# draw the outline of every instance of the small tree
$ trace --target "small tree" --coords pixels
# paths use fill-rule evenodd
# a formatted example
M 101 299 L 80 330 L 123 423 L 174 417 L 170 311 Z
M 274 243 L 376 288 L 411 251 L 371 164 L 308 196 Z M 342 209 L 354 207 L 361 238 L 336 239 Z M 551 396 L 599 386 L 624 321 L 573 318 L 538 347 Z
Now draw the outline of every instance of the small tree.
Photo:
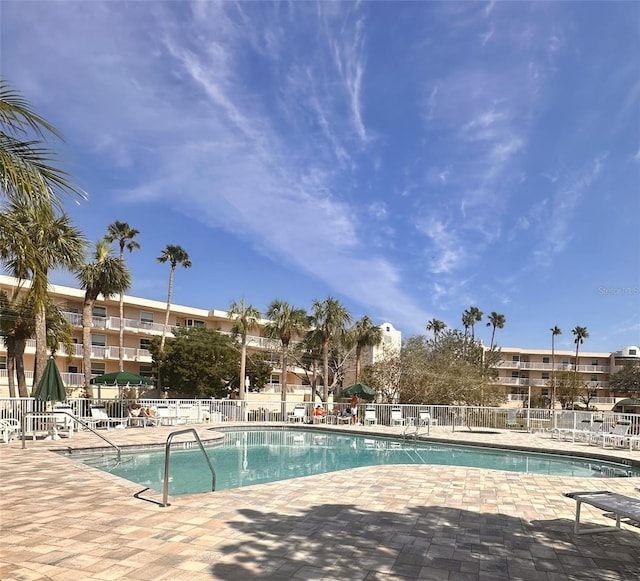
M 629 397 L 636 398 L 640 397 L 640 363 L 630 362 L 626 362 L 621 369 L 611 376 L 610 381 L 610 390 L 615 393 L 619 393 Z

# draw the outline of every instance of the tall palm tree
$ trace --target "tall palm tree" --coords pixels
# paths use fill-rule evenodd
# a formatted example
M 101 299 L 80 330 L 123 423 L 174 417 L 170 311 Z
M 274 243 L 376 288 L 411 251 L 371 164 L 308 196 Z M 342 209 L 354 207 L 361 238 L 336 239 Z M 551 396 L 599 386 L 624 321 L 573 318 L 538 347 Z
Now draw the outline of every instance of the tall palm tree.
M 426 328 L 427 331 L 433 332 L 434 344 L 438 343 L 436 342 L 439 334 L 446 329 L 447 325 L 442 321 L 434 318 L 428 322 Z
M 354 329 L 354 338 L 356 347 L 355 356 L 356 360 L 355 381 L 357 383 L 360 377 L 361 365 L 361 360 L 362 350 L 367 347 L 376 347 L 382 342 L 383 336 L 382 329 L 374 324 L 375 323 L 366 315 L 356 322 Z
M 462 315 L 462 319 L 461 319 L 464 330 L 464 335 L 466 341 L 468 334 L 468 329 L 472 326 L 473 322 L 473 318 L 469 310 L 465 310 Z
M 550 329 L 552 336 L 552 375 L 551 373 L 552 380 L 552 396 L 551 409 L 555 409 L 556 394 L 555 371 L 556 366 L 555 353 L 555 337 L 562 334 L 562 330 L 556 325 Z
M 492 332 L 490 346 L 490 351 L 493 351 L 495 333 L 496 329 L 503 329 L 506 322 L 506 319 L 504 315 L 496 312 L 491 312 L 488 318 L 490 321 L 485 324 L 492 327 Z
M 133 228 L 127 223 L 116 221 L 108 226 L 107 233 L 105 238 L 110 244 L 118 240 L 119 252 L 119 258 L 124 263 L 124 253 L 125 247 L 130 253 L 137 249 L 140 249 L 140 244 L 133 239 L 139 234 L 138 230 Z M 124 296 L 121 292 L 119 299 L 119 371 L 124 371 Z
M 86 193 L 71 183 L 69 174 L 55 165 L 56 154 L 46 145 L 46 140 L 61 141 L 62 137 L 54 127 L 34 112 L 30 104 L 4 80 L 0 78 L 0 198 L 5 196 L 12 202 L 35 202 L 59 206 L 59 194 L 64 193 L 86 199 Z
M 257 328 L 260 315 L 259 311 L 252 305 L 246 305 L 244 297 L 242 297 L 239 302 L 233 301 L 229 307 L 228 316 L 234 320 L 231 331 L 236 337 L 240 335 L 241 341 L 241 351 L 239 392 L 239 396 L 242 401 L 246 398 L 245 389 L 245 379 L 247 344 L 247 336 L 250 331 Z
M 167 304 L 163 329 L 160 346 L 161 353 L 164 349 L 168 326 L 171 304 L 175 269 L 179 265 L 185 268 L 190 268 L 192 265 L 187 252 L 181 247 L 177 245 L 167 245 L 158 258 L 157 256 L 157 261 L 161 263 L 169 262 L 171 267 L 169 278 Z
M 574 372 L 574 376 L 575 388 L 578 384 L 578 356 L 579 346 L 583 343 L 585 339 L 589 338 L 589 334 L 587 328 L 580 326 L 576 326 L 572 331 L 574 338 L 574 342 L 576 345 L 575 361 Z
M 72 270 L 81 263 L 86 242 L 82 234 L 71 222 L 66 214 L 56 215 L 52 204 L 29 202 L 12 202 L 4 213 L 0 214 L 0 259 L 15 277 L 22 280 L 32 279 L 28 294 L 33 301 L 35 324 L 36 356 L 33 386 L 37 385 L 42 375 L 47 359 L 46 322 L 46 307 L 48 299 L 48 272 L 56 268 L 66 268 Z
M 472 341 L 475 341 L 475 323 L 481 321 L 484 313 L 474 306 L 471 306 L 468 311 L 472 337 L 471 336 Z
M 322 336 L 323 364 L 323 401 L 328 401 L 329 381 L 329 347 L 332 341 L 336 339 L 341 339 L 346 331 L 346 327 L 350 324 L 352 319 L 348 310 L 336 299 L 329 297 L 322 301 L 315 300 L 312 305 L 312 312 L 311 321 L 316 333 Z
M 84 264 L 77 269 L 76 276 L 81 288 L 85 290 L 85 295 L 83 303 L 82 321 L 83 333 L 83 369 L 85 381 L 85 388 L 89 396 L 92 397 L 91 378 L 91 335 L 93 307 L 99 295 L 107 298 L 115 294 L 124 293 L 129 287 L 131 283 L 131 276 L 124 263 L 118 258 L 113 256 L 109 244 L 106 240 L 101 240 L 96 243 L 92 261 Z
M 9 397 L 15 397 L 16 393 L 14 377 L 17 378 L 17 392 L 19 397 L 28 397 L 24 364 L 24 354 L 27 340 L 32 337 L 35 330 L 32 306 L 25 296 L 18 295 L 17 288 L 11 297 L 4 291 L 0 291 L 0 333 L 7 349 L 7 366 Z
M 280 340 L 282 345 L 281 362 L 281 368 L 282 372 L 281 381 L 281 390 L 282 412 L 284 419 L 286 412 L 287 382 L 288 360 L 288 351 L 291 340 L 294 335 L 302 335 L 308 327 L 308 318 L 305 310 L 294 308 L 287 302 L 276 299 L 271 302 L 267 308 L 266 315 L 270 322 L 265 327 L 265 335 L 271 338 Z

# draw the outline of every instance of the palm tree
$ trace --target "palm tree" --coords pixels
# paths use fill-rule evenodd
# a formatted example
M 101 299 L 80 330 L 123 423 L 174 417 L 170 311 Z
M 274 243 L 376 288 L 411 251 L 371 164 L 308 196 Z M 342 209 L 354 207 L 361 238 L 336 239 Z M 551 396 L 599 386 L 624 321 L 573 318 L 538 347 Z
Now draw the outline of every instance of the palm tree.
M 0 291 L 0 333 L 7 349 L 7 367 L 9 396 L 14 398 L 16 394 L 14 376 L 17 377 L 18 397 L 28 397 L 23 357 L 27 340 L 32 337 L 35 329 L 32 306 L 25 296 L 19 296 L 17 290 L 10 296 L 4 291 Z
M 434 344 L 436 344 L 439 333 L 445 330 L 447 326 L 443 321 L 434 318 L 428 322 L 426 328 L 427 331 L 433 332 Z
M 83 369 L 85 380 L 85 388 L 89 396 L 92 397 L 91 378 L 91 338 L 92 316 L 93 307 L 99 295 L 107 298 L 118 293 L 124 293 L 129 287 L 131 283 L 131 276 L 123 262 L 112 255 L 109 243 L 105 240 L 100 240 L 96 244 L 93 260 L 79 267 L 76 273 L 76 277 L 81 287 L 85 292 L 82 315 L 83 337 Z
M 471 336 L 472 342 L 475 341 L 475 323 L 481 321 L 484 313 L 474 306 L 471 306 L 468 311 L 472 337 Z
M 15 277 L 22 280 L 32 279 L 28 294 L 33 301 L 35 324 L 36 354 L 34 377 L 34 387 L 38 384 L 47 361 L 46 320 L 46 307 L 48 300 L 48 274 L 50 270 L 61 267 L 73 270 L 81 263 L 86 242 L 80 231 L 71 224 L 71 220 L 66 214 L 56 215 L 52 206 L 46 203 L 11 202 L 6 212 L 0 214 L 0 259 Z
M 578 356 L 579 346 L 583 343 L 585 339 L 589 338 L 589 334 L 586 327 L 576 326 L 572 331 L 575 338 L 574 342 L 576 345 L 574 376 L 575 387 L 577 388 L 578 382 Z
M 280 340 L 282 345 L 281 364 L 282 375 L 281 382 L 282 417 L 285 418 L 286 410 L 287 382 L 288 358 L 288 350 L 293 335 L 300 335 L 304 333 L 308 327 L 308 318 L 305 310 L 294 308 L 287 302 L 276 299 L 271 302 L 267 308 L 266 315 L 270 322 L 265 327 L 265 335 L 271 338 Z
M 490 346 L 490 351 L 494 350 L 493 349 L 494 343 L 494 338 L 496 329 L 503 329 L 506 322 L 506 319 L 504 315 L 496 312 L 491 312 L 488 318 L 490 321 L 485 324 L 492 327 L 492 332 Z
M 338 338 L 341 340 L 346 330 L 346 326 L 350 324 L 352 319 L 348 310 L 337 300 L 329 296 L 323 301 L 314 300 L 312 307 L 312 314 L 311 321 L 315 328 L 315 333 L 319 334 L 322 338 L 323 362 L 323 401 L 328 401 L 329 381 L 329 347 L 331 342 Z
M 551 409 L 555 409 L 556 394 L 555 371 L 556 366 L 555 355 L 555 337 L 562 334 L 562 330 L 556 325 L 550 329 L 552 336 L 552 375 L 551 373 L 552 381 L 552 396 Z
M 245 389 L 245 372 L 246 366 L 247 336 L 250 331 L 257 328 L 260 315 L 259 311 L 252 305 L 246 305 L 243 296 L 239 302 L 233 301 L 230 306 L 228 314 L 230 318 L 234 319 L 233 325 L 231 331 L 236 337 L 240 335 L 241 341 L 241 352 L 239 392 L 239 396 L 242 401 L 246 398 Z
M 0 79 L 0 197 L 6 196 L 11 202 L 36 202 L 59 206 L 59 193 L 71 194 L 86 200 L 86 193 L 69 182 L 69 174 L 52 164 L 56 157 L 55 153 L 45 145 L 47 139 L 61 141 L 62 137 L 54 127 L 34 112 L 29 103 L 17 92 L 11 89 L 5 80 Z
M 130 253 L 140 248 L 140 244 L 133 239 L 140 233 L 137 229 L 134 229 L 127 223 L 116 221 L 109 225 L 105 238 L 110 244 L 118 240 L 119 250 L 119 258 L 124 263 L 124 253 L 125 247 Z M 119 299 L 119 371 L 124 371 L 124 296 L 121 292 Z
M 171 305 L 173 287 L 174 275 L 177 266 L 179 265 L 185 268 L 190 268 L 192 264 L 186 251 L 181 247 L 177 245 L 167 245 L 158 258 L 157 256 L 157 261 L 161 263 L 169 262 L 171 267 L 170 271 L 168 287 L 168 294 L 164 325 L 160 345 L 160 351 L 161 353 L 164 349 Z
M 356 322 L 354 329 L 354 338 L 356 347 L 355 356 L 356 360 L 355 381 L 357 383 L 360 376 L 361 366 L 361 359 L 362 349 L 366 347 L 376 347 L 382 342 L 383 336 L 382 329 L 374 324 L 375 323 L 366 315 Z
M 474 323 L 473 314 L 468 310 L 464 310 L 462 317 L 462 323 L 464 330 L 464 337 L 466 342 L 468 334 L 468 330 Z

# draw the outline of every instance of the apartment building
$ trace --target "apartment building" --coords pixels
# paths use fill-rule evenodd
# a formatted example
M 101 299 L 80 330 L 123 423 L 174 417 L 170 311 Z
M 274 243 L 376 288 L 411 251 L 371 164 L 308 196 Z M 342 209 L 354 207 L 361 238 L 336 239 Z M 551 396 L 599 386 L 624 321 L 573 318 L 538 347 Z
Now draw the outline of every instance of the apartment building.
M 148 350 L 150 340 L 162 335 L 167 303 L 125 295 L 124 300 L 124 370 L 147 377 L 154 376 L 151 354 Z M 100 298 L 94 305 L 91 335 L 91 374 L 95 376 L 117 371 L 119 367 L 119 336 L 120 320 L 118 295 L 108 299 Z M 83 290 L 65 286 L 51 285 L 49 294 L 71 323 L 74 329 L 73 350 L 70 354 L 62 348 L 57 354 L 57 363 L 66 387 L 80 390 L 84 383 L 83 369 L 82 320 Z M 211 310 L 171 304 L 167 337 L 173 337 L 172 330 L 177 326 L 214 328 L 222 333 L 231 334 L 232 322 L 226 310 Z M 259 329 L 247 338 L 248 349 L 269 352 L 273 370 L 271 380 L 261 393 L 280 399 L 282 372 L 280 365 L 280 341 L 262 337 L 262 330 L 268 321 L 262 320 L 259 324 Z M 302 370 L 291 368 L 287 375 L 287 389 L 294 397 L 309 394 L 308 382 L 304 380 Z M 0 397 L 8 396 L 7 354 L 5 344 L 0 339 Z M 32 385 L 35 354 L 35 339 L 29 339 L 24 353 L 27 387 Z M 391 344 L 400 349 L 401 335 L 389 322 L 381 325 L 385 345 Z M 11 296 L 19 282 L 13 277 L 0 275 L 0 290 Z M 362 357 L 363 366 L 372 363 L 381 351 L 382 347 L 365 350 Z M 101 387 L 101 397 L 117 397 L 117 388 Z
M 533 402 L 542 398 L 552 398 L 552 376 L 554 372 L 554 357 L 551 350 L 541 350 L 504 347 L 501 350 L 502 360 L 498 367 L 497 383 L 504 386 L 509 401 L 515 404 L 528 401 L 530 396 Z M 632 361 L 640 362 L 640 346 L 627 346 L 619 351 L 611 352 L 601 352 L 579 351 L 577 363 L 575 359 L 575 351 L 555 350 L 555 373 L 566 371 L 575 372 L 577 367 L 578 379 L 579 383 L 595 393 L 592 403 L 605 407 L 616 402 L 616 395 L 609 387 L 610 377 L 622 367 L 625 362 Z

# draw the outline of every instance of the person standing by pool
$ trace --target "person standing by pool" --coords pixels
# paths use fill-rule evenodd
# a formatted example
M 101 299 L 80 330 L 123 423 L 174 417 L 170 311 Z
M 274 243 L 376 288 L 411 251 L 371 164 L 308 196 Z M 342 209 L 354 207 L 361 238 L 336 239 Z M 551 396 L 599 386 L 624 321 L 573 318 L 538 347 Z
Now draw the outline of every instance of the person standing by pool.
M 353 394 L 351 398 L 350 405 L 352 420 L 352 422 L 355 426 L 358 422 L 358 407 L 359 399 L 357 395 Z

